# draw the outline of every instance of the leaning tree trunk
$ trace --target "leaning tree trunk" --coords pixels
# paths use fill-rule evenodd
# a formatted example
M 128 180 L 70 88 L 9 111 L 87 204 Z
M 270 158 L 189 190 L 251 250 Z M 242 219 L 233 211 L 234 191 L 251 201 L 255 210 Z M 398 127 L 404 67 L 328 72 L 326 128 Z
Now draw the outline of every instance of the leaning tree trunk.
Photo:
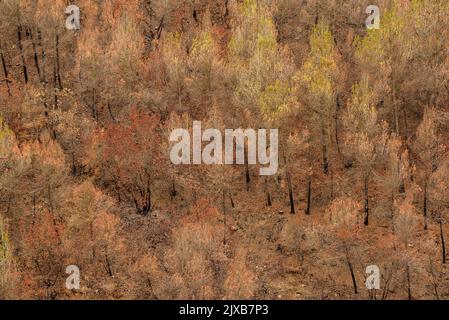
M 7 67 L 3 53 L 1 46 L 0 47 L 0 58 L 2 65 L 4 75 L 4 79 L 7 89 L 8 95 L 11 96 L 11 93 L 9 84 L 9 80 Z
M 346 260 L 351 276 L 354 292 L 356 294 L 358 294 L 358 292 L 356 280 L 352 264 L 349 258 L 348 254 L 346 254 Z

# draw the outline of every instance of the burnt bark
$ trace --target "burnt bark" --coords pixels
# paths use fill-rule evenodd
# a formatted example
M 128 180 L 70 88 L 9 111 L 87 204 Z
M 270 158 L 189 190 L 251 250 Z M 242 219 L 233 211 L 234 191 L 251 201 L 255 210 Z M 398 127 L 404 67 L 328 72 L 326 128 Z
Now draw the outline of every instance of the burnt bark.
M 293 191 L 291 179 L 291 174 L 289 173 L 287 173 L 287 178 L 289 193 L 290 208 L 290 212 L 291 214 L 295 214 L 295 209 L 294 202 Z
M 312 185 L 312 178 L 310 174 L 308 178 L 307 191 L 307 204 L 305 212 L 308 215 L 312 214 L 311 213 L 311 203 Z
M 17 30 L 18 42 L 18 46 L 20 53 L 21 60 L 23 72 L 24 79 L 25 83 L 28 83 L 28 74 L 27 67 L 25 59 L 25 55 L 23 50 L 22 41 L 22 27 L 20 26 L 19 25 Z
M 440 234 L 442 250 L 442 263 L 445 264 L 446 262 L 446 255 L 445 240 L 443 230 L 443 223 L 442 219 L 439 220 Z
M 7 89 L 8 95 L 11 96 L 11 94 L 9 82 L 8 71 L 7 67 L 3 53 L 1 46 L 0 47 L 0 57 L 2 65 L 3 72 L 4 74 L 4 79 Z

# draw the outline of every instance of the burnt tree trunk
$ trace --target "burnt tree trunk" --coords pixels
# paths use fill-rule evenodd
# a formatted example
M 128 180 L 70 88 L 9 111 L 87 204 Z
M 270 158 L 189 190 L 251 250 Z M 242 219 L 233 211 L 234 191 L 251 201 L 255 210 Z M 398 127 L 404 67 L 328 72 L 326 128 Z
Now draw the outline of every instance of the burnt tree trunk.
M 231 193 L 229 193 L 229 197 L 232 209 L 235 209 L 235 204 Z
M 24 79 L 25 83 L 28 83 L 28 74 L 27 67 L 25 59 L 25 55 L 23 50 L 22 41 L 22 30 L 21 26 L 18 26 L 17 32 L 18 38 L 18 46 L 20 53 L 21 60 L 23 72 Z
M 58 86 L 59 90 L 62 90 L 63 88 L 61 77 L 60 63 L 59 44 L 59 34 L 56 34 L 55 42 L 56 54 L 56 74 Z
M 358 294 L 358 292 L 356 280 L 352 264 L 349 258 L 348 254 L 346 254 L 346 259 L 347 263 L 351 276 L 354 292 L 356 294 Z
M 39 63 L 37 48 L 37 47 L 33 34 L 32 30 L 30 28 L 29 32 L 32 44 L 33 50 L 33 55 L 35 67 L 40 81 L 42 82 L 42 78 L 41 71 Z
M 9 83 L 9 79 L 7 66 L 5 60 L 1 46 L 0 47 L 0 57 L 2 65 L 3 72 L 4 74 L 4 79 L 7 89 L 8 95 L 11 96 L 11 93 Z
M 251 180 L 250 177 L 249 167 L 248 158 L 248 153 L 249 151 L 247 146 L 245 153 L 244 151 L 245 159 L 245 177 L 247 189 L 248 192 L 249 190 L 249 185 Z
M 446 262 L 446 253 L 445 242 L 443 230 L 443 224 L 442 219 L 439 220 L 440 234 L 442 250 L 442 263 L 445 264 Z
M 339 142 L 339 131 L 338 120 L 338 116 L 340 108 L 340 100 L 339 96 L 337 96 L 336 101 L 336 112 L 334 117 L 335 123 L 335 135 L 337 150 L 340 155 L 341 153 Z
M 294 202 L 293 191 L 291 179 L 291 174 L 289 173 L 287 173 L 287 178 L 289 193 L 290 208 L 290 212 L 291 214 L 295 214 L 295 209 Z
M 411 286 L 410 279 L 410 269 L 408 263 L 406 266 L 406 270 L 407 286 L 408 300 L 412 300 Z
M 226 230 L 227 224 L 226 217 L 227 219 L 226 212 L 226 193 L 224 189 L 222 192 L 222 200 L 223 218 L 223 243 L 225 246 L 227 242 L 226 235 Z
M 328 175 L 329 171 L 329 164 L 327 152 L 328 152 L 326 143 L 325 142 L 325 135 L 326 135 L 325 131 L 324 124 L 321 124 L 321 138 L 322 148 L 323 166 L 323 171 L 325 175 Z
M 427 185 L 427 181 L 424 187 L 424 192 L 423 207 L 424 225 L 424 230 L 427 230 L 428 228 L 427 220 L 428 210 L 428 202 Z
M 268 185 L 268 179 L 269 178 L 265 177 L 265 189 L 267 204 L 267 206 L 272 206 L 272 199 Z
M 307 204 L 305 212 L 308 215 L 312 214 L 311 213 L 311 203 L 312 185 L 312 176 L 310 175 L 308 176 L 307 193 Z
M 364 182 L 364 215 L 365 213 L 364 221 L 364 225 L 367 226 L 369 225 L 369 190 L 368 181 L 368 177 L 365 177 Z
M 37 33 L 38 41 L 38 45 L 41 49 L 41 58 L 42 56 L 41 63 L 41 69 L 42 79 L 41 81 L 45 84 L 47 84 L 46 71 L 46 53 L 44 48 L 42 44 L 42 34 L 40 30 L 38 30 Z

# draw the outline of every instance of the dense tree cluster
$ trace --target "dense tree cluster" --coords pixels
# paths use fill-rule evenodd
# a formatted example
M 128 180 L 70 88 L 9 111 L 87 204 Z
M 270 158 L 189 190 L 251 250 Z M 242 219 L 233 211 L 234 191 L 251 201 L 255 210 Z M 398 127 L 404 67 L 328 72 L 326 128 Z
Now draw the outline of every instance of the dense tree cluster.
M 449 230 L 449 155 L 448 150 L 449 106 L 449 0 L 380 0 L 381 28 L 369 30 L 364 26 L 369 1 L 273 0 L 155 0 L 76 0 L 81 12 L 81 30 L 66 30 L 65 0 L 0 0 L 0 263 L 0 298 L 53 299 L 244 299 L 248 298 L 397 299 L 449 299 L 446 237 Z M 202 121 L 205 128 L 272 128 L 279 129 L 279 170 L 275 176 L 259 176 L 257 165 L 176 165 L 170 161 L 170 132 L 178 127 L 191 131 L 193 120 Z M 79 291 L 65 288 L 66 266 L 79 266 L 82 282 Z M 366 266 L 379 265 L 382 287 L 370 290 L 365 287 Z

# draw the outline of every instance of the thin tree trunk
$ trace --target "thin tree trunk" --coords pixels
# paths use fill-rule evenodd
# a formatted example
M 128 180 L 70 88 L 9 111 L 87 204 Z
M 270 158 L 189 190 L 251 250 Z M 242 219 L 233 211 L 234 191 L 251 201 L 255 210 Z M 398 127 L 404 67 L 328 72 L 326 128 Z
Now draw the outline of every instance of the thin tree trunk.
M 412 300 L 411 286 L 410 279 L 410 269 L 408 263 L 406 266 L 407 288 L 408 296 L 408 300 Z
M 116 121 L 114 116 L 112 112 L 110 103 L 107 104 L 108 108 L 108 111 L 113 122 L 115 123 Z
M 428 200 L 427 187 L 427 183 L 426 181 L 424 188 L 424 195 L 423 206 L 424 224 L 424 230 L 427 230 L 428 228 L 427 220 L 428 208 Z
M 24 78 L 25 83 L 28 83 L 28 75 L 26 62 L 22 44 L 22 33 L 21 26 L 18 26 L 17 32 L 18 38 L 18 46 L 20 53 L 21 60 Z
M 235 204 L 231 193 L 229 193 L 229 197 L 232 209 L 235 209 Z
M 47 84 L 46 71 L 46 54 L 44 48 L 42 44 L 42 34 L 40 30 L 37 31 L 38 41 L 38 46 L 41 47 L 41 52 L 42 60 L 41 58 L 42 63 L 41 64 L 42 82 L 45 84 Z
M 106 248 L 105 251 L 105 267 L 107 272 L 110 277 L 114 276 L 113 275 L 110 263 L 107 252 Z
M 226 212 L 226 193 L 224 189 L 223 188 L 222 195 L 222 199 L 223 217 L 223 243 L 225 246 L 227 242 L 226 235 L 226 230 L 227 224 L 226 217 L 227 219 Z
M 56 73 L 57 73 L 56 69 L 56 65 L 54 65 L 53 68 L 53 90 L 54 104 L 54 108 L 57 109 L 58 109 L 58 104 L 57 87 L 57 77 Z
M 265 177 L 265 189 L 267 202 L 267 206 L 272 206 L 272 200 L 268 184 L 268 179 L 269 178 Z
M 406 105 L 404 104 L 403 108 L 404 124 L 404 129 L 405 141 L 409 140 L 408 139 L 408 125 L 407 116 Z
M 339 142 L 339 133 L 338 118 L 340 107 L 340 101 L 339 96 L 337 96 L 336 101 L 336 112 L 334 117 L 335 121 L 335 135 L 337 150 L 340 155 L 341 153 Z
M 311 213 L 311 203 L 312 185 L 312 177 L 310 174 L 308 177 L 307 194 L 307 204 L 305 212 L 308 215 L 312 214 Z
M 96 106 L 96 92 L 95 88 L 93 88 L 92 93 L 92 115 L 95 120 L 98 121 L 98 114 Z
M 368 181 L 368 177 L 365 177 L 364 182 L 364 211 L 365 215 L 364 220 L 364 225 L 367 226 L 369 225 L 369 194 Z
M 289 172 L 287 174 L 287 179 L 289 192 L 290 210 L 291 210 L 290 212 L 291 214 L 295 214 L 295 210 L 293 194 L 293 189 L 292 187 L 291 176 Z
M 36 68 L 37 73 L 40 80 L 42 82 L 41 70 L 40 69 L 38 57 L 36 42 L 34 40 L 33 34 L 31 28 L 29 31 L 32 44 L 33 50 L 34 63 Z
M 356 280 L 352 264 L 351 263 L 348 254 L 346 254 L 346 259 L 351 276 L 354 292 L 356 294 L 358 294 L 358 292 Z
M 171 198 L 175 198 L 177 196 L 177 192 L 176 188 L 175 179 L 176 178 L 172 177 L 172 187 L 170 193 Z
M 62 91 L 63 87 L 61 79 L 60 67 L 60 63 L 59 44 L 59 34 L 56 34 L 55 44 L 56 46 L 56 72 L 58 87 L 60 91 L 61 89 Z
M 446 262 L 446 253 L 445 242 L 443 230 L 443 223 L 441 218 L 439 221 L 440 230 L 440 234 L 442 250 L 442 263 L 445 264 Z
M 399 127 L 399 118 L 397 105 L 396 100 L 396 88 L 394 80 L 393 83 L 392 98 L 391 96 L 393 108 L 394 113 L 395 129 L 397 136 L 401 135 L 400 134 Z
M 4 57 L 3 52 L 1 46 L 0 47 L 0 57 L 4 74 L 5 83 L 7 88 L 8 95 L 11 96 L 11 93 L 9 84 L 9 80 L 7 66 Z
M 329 165 L 327 152 L 327 146 L 325 142 L 325 132 L 324 125 L 322 122 L 321 127 L 321 139 L 322 147 L 323 167 L 323 171 L 325 175 L 328 175 L 329 171 Z
M 250 179 L 249 165 L 248 160 L 248 153 L 249 151 L 247 147 L 245 153 L 245 177 L 246 181 L 247 191 L 249 191 Z

